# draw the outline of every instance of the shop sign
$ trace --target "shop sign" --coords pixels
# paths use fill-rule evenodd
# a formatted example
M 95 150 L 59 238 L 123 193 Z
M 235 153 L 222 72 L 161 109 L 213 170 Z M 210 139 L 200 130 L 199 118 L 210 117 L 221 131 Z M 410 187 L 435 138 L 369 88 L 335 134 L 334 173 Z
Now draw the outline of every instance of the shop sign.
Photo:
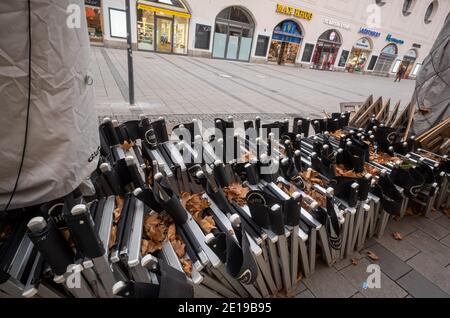
M 392 42 L 398 44 L 404 44 L 404 41 L 400 39 L 395 38 L 390 34 L 388 34 L 386 38 L 386 41 Z
M 101 7 L 101 0 L 85 0 L 85 5 L 100 7 Z
M 364 49 L 370 49 L 370 45 L 369 41 L 365 38 L 362 38 L 358 40 L 355 45 L 356 47 Z
M 288 15 L 307 20 L 311 20 L 313 17 L 313 13 L 296 8 L 279 4 L 277 4 L 276 12 L 282 14 Z
M 328 25 L 344 29 L 349 31 L 351 28 L 349 24 L 347 23 L 340 22 L 329 18 L 323 18 L 323 23 Z
M 359 30 L 359 33 L 374 37 L 380 37 L 381 33 L 376 31 L 371 30 L 366 28 L 361 27 Z

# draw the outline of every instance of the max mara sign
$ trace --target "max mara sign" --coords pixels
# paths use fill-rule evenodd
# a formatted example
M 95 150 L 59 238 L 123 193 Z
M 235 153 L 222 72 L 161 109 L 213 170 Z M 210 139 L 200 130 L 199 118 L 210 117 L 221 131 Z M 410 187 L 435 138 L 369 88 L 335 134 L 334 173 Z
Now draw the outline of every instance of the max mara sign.
M 311 20 L 313 16 L 313 13 L 296 8 L 279 4 L 277 4 L 276 11 L 278 13 L 288 15 L 307 20 Z

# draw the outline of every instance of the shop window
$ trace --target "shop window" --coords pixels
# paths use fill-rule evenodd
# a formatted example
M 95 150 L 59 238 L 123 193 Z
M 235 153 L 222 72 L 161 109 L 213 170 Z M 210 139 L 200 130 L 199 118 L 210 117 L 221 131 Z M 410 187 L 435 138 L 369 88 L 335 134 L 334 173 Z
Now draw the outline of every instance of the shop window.
M 415 0 L 404 0 L 402 12 L 404 16 L 409 16 L 412 12 L 412 8 Z
M 204 49 L 208 50 L 210 46 L 211 26 L 208 25 L 196 24 L 196 33 L 195 44 L 195 48 L 200 49 Z
M 265 57 L 266 56 L 269 43 L 270 37 L 262 35 L 258 35 L 257 43 L 255 53 L 256 57 L 257 56 Z
M 341 56 L 339 60 L 338 66 L 341 67 L 345 67 L 349 54 L 349 51 L 347 50 L 343 50 L 341 54 Z
M 378 59 L 378 56 L 374 55 L 373 55 L 370 60 L 369 64 L 367 68 L 367 70 L 372 71 L 374 68 Z
M 416 64 L 413 70 L 412 74 L 413 76 L 417 76 L 418 75 L 420 70 L 422 66 L 422 64 L 418 64 L 420 63 Z
M 302 60 L 302 62 L 310 62 L 311 60 L 312 55 L 314 50 L 314 44 L 308 43 L 306 43 L 305 46 L 303 53 Z
M 425 24 L 427 24 L 431 23 L 434 16 L 437 11 L 438 3 L 437 1 L 434 1 L 430 3 L 425 13 L 424 20 Z
M 144 50 L 154 50 L 154 12 L 140 9 L 137 11 L 138 19 L 138 48 Z
M 187 50 L 188 30 L 188 20 L 187 18 L 179 17 L 175 17 L 174 19 L 175 23 L 174 28 L 174 44 L 173 51 L 174 53 L 183 54 L 187 54 Z
M 214 35 L 212 56 L 215 58 L 224 58 L 234 60 L 248 61 L 250 58 L 250 54 L 252 45 L 254 28 L 254 23 L 249 14 L 243 7 L 233 6 L 223 10 L 217 15 Z
M 101 13 L 101 9 L 96 7 L 86 6 L 85 11 L 86 15 L 88 32 L 90 40 L 90 41 L 95 42 L 102 42 L 103 38 L 102 22 Z
M 109 8 L 110 33 L 111 38 L 112 37 L 119 38 L 126 38 L 127 36 L 126 19 L 126 14 L 125 10 L 121 10 L 117 9 Z
M 394 63 L 394 67 L 393 67 L 391 72 L 393 73 L 397 73 L 397 72 L 399 69 L 402 63 L 402 61 L 400 60 L 396 60 L 395 65 Z

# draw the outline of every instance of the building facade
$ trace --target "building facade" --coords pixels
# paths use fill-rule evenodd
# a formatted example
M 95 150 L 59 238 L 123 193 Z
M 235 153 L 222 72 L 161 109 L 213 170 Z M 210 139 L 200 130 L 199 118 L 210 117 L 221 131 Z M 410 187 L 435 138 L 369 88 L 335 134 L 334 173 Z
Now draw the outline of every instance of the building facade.
M 417 75 L 423 60 L 428 54 L 450 11 L 450 0 L 295 0 L 131 0 L 132 38 L 133 46 L 139 50 L 259 63 L 288 64 L 319 69 L 374 74 L 384 76 L 393 75 L 402 67 L 405 78 Z M 92 41 L 110 47 L 126 47 L 125 0 L 86 0 L 88 25 Z

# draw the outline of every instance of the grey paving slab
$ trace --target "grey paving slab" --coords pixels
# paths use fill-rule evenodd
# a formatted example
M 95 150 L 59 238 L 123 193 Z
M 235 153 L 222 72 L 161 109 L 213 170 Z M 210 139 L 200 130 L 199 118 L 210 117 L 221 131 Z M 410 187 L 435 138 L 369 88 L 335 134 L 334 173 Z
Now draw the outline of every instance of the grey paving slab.
M 304 299 L 317 298 L 310 292 L 312 291 L 307 290 L 295 296 L 295 298 L 300 298 L 298 299 L 306 298 Z
M 416 270 L 413 270 L 398 280 L 397 279 L 397 283 L 410 294 L 413 298 L 446 298 L 450 297 L 450 296 L 443 291 L 436 285 L 426 278 Z
M 428 234 L 434 238 L 438 240 L 444 237 L 450 233 L 450 230 L 445 228 L 437 223 L 424 217 L 405 217 L 404 220 L 424 232 Z
M 450 235 L 449 235 L 444 238 L 440 240 L 441 243 L 450 248 Z
M 354 295 L 350 297 L 353 298 L 368 298 L 362 294 L 363 293 L 358 292 Z
M 414 81 L 405 81 L 397 85 L 393 91 L 391 79 L 368 76 L 361 76 L 339 72 L 323 72 L 307 69 L 268 65 L 260 65 L 228 61 L 151 53 L 152 52 L 134 52 L 135 89 L 137 103 L 162 103 L 169 107 L 148 109 L 155 114 L 182 113 L 258 113 L 276 112 L 281 113 L 294 113 L 315 116 L 321 115 L 322 110 L 333 111 L 338 110 L 340 101 L 363 101 L 370 94 L 401 99 L 407 104 L 414 89 Z M 127 85 L 127 56 L 125 50 L 93 47 L 91 69 L 99 102 L 115 103 L 127 100 L 125 89 Z M 98 115 L 110 115 L 107 108 L 101 107 Z M 188 100 L 191 105 L 183 105 Z
M 411 234 L 405 238 L 405 241 L 413 245 L 434 259 L 443 266 L 447 266 L 450 262 L 450 248 L 447 246 L 436 240 L 427 234 L 419 230 Z
M 387 230 L 382 237 L 375 240 L 380 244 L 397 256 L 400 260 L 405 261 L 418 254 L 420 250 L 412 244 L 405 240 L 406 235 L 402 240 L 395 240 L 392 235 L 393 232 Z
M 443 215 L 438 218 L 434 220 L 435 222 L 436 223 L 450 231 L 450 218 L 448 217 L 449 216 Z
M 293 295 L 297 295 L 305 291 L 306 289 L 307 291 L 307 288 L 303 282 L 300 282 L 300 284 L 297 284 L 297 285 L 293 291 L 292 292 Z
M 379 244 L 370 247 L 370 250 L 378 256 L 379 260 L 370 262 L 374 263 L 379 264 L 381 269 L 387 276 L 393 280 L 397 280 L 398 279 L 413 269 L 393 253 L 383 246 Z
M 417 230 L 417 228 L 409 222 L 408 221 L 409 218 L 404 218 L 399 220 L 391 219 L 388 224 L 386 230 L 386 232 L 392 233 L 397 232 L 401 234 L 404 237 L 413 232 Z
M 330 268 L 318 262 L 314 275 L 308 278 L 303 281 L 308 289 L 318 298 L 349 298 L 357 292 L 357 289 L 345 279 L 343 275 L 334 268 L 332 267 Z
M 450 269 L 443 266 L 436 261 L 426 253 L 421 253 L 406 262 L 421 274 L 448 294 L 450 294 Z
M 434 221 L 439 218 L 442 218 L 440 217 L 445 216 L 443 212 L 444 211 L 433 209 L 432 209 L 427 217 L 429 219 Z M 450 221 L 450 218 L 447 217 L 449 220 Z M 450 226 L 450 222 L 449 223 Z
M 367 273 L 367 267 L 372 263 L 368 260 L 364 258 L 365 259 L 361 259 L 357 266 L 348 267 L 339 272 L 361 293 L 361 294 L 369 298 L 401 298 L 405 297 L 408 293 L 399 286 L 385 274 L 381 271 L 381 288 L 365 288 L 363 285 L 366 281 L 370 273 Z
M 339 271 L 348 266 L 351 266 L 352 264 L 352 259 L 354 259 L 358 261 L 365 256 L 357 252 L 356 251 L 353 255 L 345 259 L 340 260 L 336 262 L 333 266 Z

